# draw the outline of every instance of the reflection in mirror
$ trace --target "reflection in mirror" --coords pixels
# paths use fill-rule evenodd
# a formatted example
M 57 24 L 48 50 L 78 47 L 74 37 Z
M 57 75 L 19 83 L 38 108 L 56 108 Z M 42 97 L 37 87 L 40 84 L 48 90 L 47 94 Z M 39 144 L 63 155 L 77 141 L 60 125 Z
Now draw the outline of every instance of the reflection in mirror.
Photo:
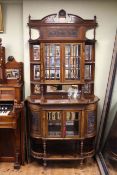
M 36 29 L 31 29 L 31 39 L 34 40 L 38 39 L 40 35 L 38 30 Z
M 108 118 L 105 131 L 103 142 L 103 146 L 102 153 L 108 169 L 110 175 L 112 175 L 117 172 L 117 92 L 116 94 L 117 86 L 117 74 L 116 72 L 116 77 L 115 81 L 114 86 L 112 97 L 111 104 L 108 116 Z
M 47 90 L 48 94 L 50 92 L 57 92 L 66 94 L 66 97 L 69 99 L 80 99 L 81 95 L 81 92 L 78 85 L 47 85 Z
M 103 108 L 100 123 L 98 136 L 97 145 L 97 150 L 98 152 L 97 157 L 97 161 L 100 168 L 101 173 L 107 175 L 111 175 L 116 174 L 117 168 L 117 126 L 117 92 L 116 94 L 117 86 L 117 31 L 116 33 L 114 47 L 112 57 L 110 69 L 107 86 L 106 91 Z
M 87 30 L 86 33 L 86 38 L 89 39 L 94 39 L 94 29 L 89 29 L 91 30 Z

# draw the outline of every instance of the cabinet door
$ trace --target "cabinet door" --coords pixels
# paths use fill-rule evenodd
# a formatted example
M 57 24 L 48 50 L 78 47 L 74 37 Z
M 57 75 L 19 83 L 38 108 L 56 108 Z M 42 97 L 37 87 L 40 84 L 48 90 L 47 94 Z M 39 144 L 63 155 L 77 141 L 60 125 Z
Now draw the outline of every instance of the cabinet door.
M 47 127 L 46 136 L 49 137 L 61 137 L 62 135 L 62 131 L 61 133 L 62 127 L 62 119 L 63 121 L 62 112 L 60 111 L 46 111 L 45 116 L 46 114 L 46 129 Z
M 59 53 L 61 53 L 60 48 L 60 44 L 56 43 L 46 43 L 44 47 L 44 58 L 45 74 L 45 80 L 48 81 L 48 80 L 51 81 L 49 80 L 54 81 L 52 80 L 56 81 L 60 81 L 61 77 L 59 76 L 61 76 L 60 71 L 61 73 L 60 68 L 60 58 L 61 54 Z
M 65 53 L 64 57 L 65 61 L 65 68 L 64 66 L 65 74 L 65 81 L 68 80 L 80 80 L 81 78 L 81 44 L 72 43 L 72 44 L 70 43 L 68 44 L 66 44 L 64 45 Z
M 63 133 L 64 137 L 79 137 L 80 135 L 81 116 L 81 111 L 67 111 L 65 112 L 64 113 L 64 125 L 63 129 L 64 127 Z
M 40 137 L 42 133 L 41 130 L 41 113 L 39 109 L 39 106 L 37 105 L 30 105 L 30 126 L 31 136 L 35 138 L 36 138 Z

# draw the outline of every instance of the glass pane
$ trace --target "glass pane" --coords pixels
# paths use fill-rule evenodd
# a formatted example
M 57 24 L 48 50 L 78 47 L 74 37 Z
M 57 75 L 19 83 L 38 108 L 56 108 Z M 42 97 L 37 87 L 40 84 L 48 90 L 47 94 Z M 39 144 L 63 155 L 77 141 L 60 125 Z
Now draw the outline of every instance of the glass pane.
M 33 69 L 34 73 L 34 80 L 40 80 L 40 65 L 34 65 Z
M 75 80 L 79 80 L 80 78 L 80 62 L 81 52 L 81 48 L 80 44 L 66 44 L 65 47 L 65 79 L 67 80 L 71 80 L 71 79 Z
M 79 135 L 79 121 L 80 113 L 78 112 L 66 112 L 66 122 L 65 126 L 66 124 L 65 131 L 66 136 L 72 136 Z
M 40 85 L 39 84 L 35 84 L 33 85 L 32 86 L 32 93 L 36 94 L 40 94 Z
M 87 61 L 91 61 L 92 59 L 92 45 L 85 45 L 85 60 Z
M 55 136 L 53 137 L 59 136 L 60 138 L 61 134 L 61 113 L 59 112 L 49 112 L 47 113 L 48 121 L 48 136 Z
M 60 78 L 60 45 L 58 44 L 46 44 L 45 47 L 45 76 L 46 80 L 59 80 Z
M 39 112 L 31 112 L 31 129 L 32 133 L 36 133 L 40 134 L 40 121 Z
M 40 45 L 33 45 L 33 59 L 36 60 L 40 60 Z
M 91 70 L 91 65 L 85 65 L 85 79 L 87 80 L 91 80 L 92 71 Z
M 91 84 L 85 84 L 83 90 L 83 91 L 85 94 L 89 94 L 93 93 L 93 85 Z
M 88 135 L 89 134 L 93 134 L 91 133 L 95 132 L 96 120 L 96 112 L 95 111 L 92 111 L 88 112 L 88 121 L 87 126 L 88 124 L 87 130 Z

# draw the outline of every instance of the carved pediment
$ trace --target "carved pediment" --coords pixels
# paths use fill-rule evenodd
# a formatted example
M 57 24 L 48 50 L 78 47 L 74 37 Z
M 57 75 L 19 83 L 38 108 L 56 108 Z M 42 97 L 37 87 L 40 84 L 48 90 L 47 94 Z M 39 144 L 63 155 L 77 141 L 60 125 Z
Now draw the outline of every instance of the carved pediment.
M 60 10 L 58 14 L 52 14 L 45 17 L 41 20 L 43 24 L 44 23 L 81 23 L 85 21 L 80 17 L 76 15 L 71 14 L 67 14 L 65 10 L 61 9 L 63 10 Z
M 67 37 L 72 39 L 70 40 L 84 40 L 85 38 L 86 31 L 90 29 L 95 29 L 95 28 L 97 25 L 95 16 L 94 19 L 90 20 L 84 19 L 79 16 L 72 14 L 66 13 L 66 11 L 62 9 L 58 13 L 54 14 L 49 14 L 51 15 L 46 16 L 40 20 L 32 20 L 30 15 L 29 17 L 29 22 L 28 24 L 29 28 L 29 32 L 30 40 L 35 40 L 32 36 L 32 29 L 37 29 L 39 33 L 39 37 L 35 38 L 38 40 L 51 40 L 53 36 L 54 38 L 57 37 L 56 39 L 59 40 L 63 39 L 65 37 L 67 40 Z

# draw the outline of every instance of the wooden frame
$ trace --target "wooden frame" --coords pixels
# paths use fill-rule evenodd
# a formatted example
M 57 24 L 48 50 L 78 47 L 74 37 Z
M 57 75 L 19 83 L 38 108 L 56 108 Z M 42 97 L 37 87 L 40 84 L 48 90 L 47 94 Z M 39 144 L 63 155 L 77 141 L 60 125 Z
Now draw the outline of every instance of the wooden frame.
M 105 162 L 102 154 L 103 146 L 101 143 L 102 143 L 104 135 L 109 113 L 111 102 L 113 90 L 114 82 L 117 69 L 117 30 L 116 33 L 114 47 L 112 57 L 110 69 L 108 80 L 106 91 L 104 102 L 101 118 L 100 123 L 99 131 L 98 135 L 97 148 L 97 153 L 98 151 L 97 157 L 97 161 L 100 168 L 100 171 L 104 173 L 102 174 L 108 175 L 109 173 Z
M 1 111 L 0 120 L 0 161 L 14 162 L 14 168 L 19 169 L 21 164 L 24 164 L 25 159 L 24 154 L 24 105 L 22 101 L 23 99 L 23 63 L 21 62 L 17 62 L 13 56 L 9 56 L 7 62 L 5 62 L 5 47 L 2 47 L 1 38 L 0 41 L 0 113 Z M 9 143 L 9 148 L 8 150 L 8 145 L 6 144 L 7 140 Z
M 3 16 L 2 9 L 2 5 L 0 3 L 0 32 L 1 34 L 4 30 L 3 29 Z

